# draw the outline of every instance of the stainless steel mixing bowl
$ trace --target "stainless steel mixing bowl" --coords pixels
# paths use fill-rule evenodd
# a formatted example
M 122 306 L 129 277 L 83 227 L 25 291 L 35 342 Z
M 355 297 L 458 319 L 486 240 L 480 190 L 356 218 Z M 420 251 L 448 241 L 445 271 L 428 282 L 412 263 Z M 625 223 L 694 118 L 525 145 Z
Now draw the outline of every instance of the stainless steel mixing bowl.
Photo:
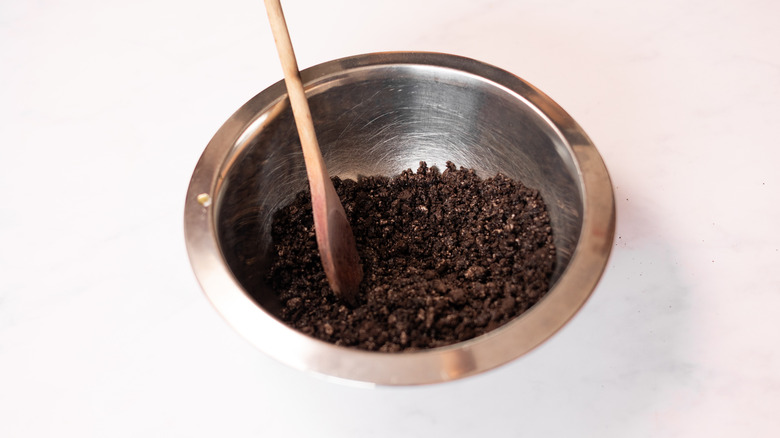
M 194 172 L 186 198 L 184 228 L 192 268 L 208 298 L 230 324 L 260 350 L 293 367 L 336 378 L 365 383 L 399 385 L 441 382 L 479 373 L 511 361 L 545 341 L 578 311 L 595 287 L 605 267 L 613 242 L 615 223 L 613 191 L 606 168 L 594 145 L 574 120 L 546 95 L 512 74 L 474 60 L 447 54 L 403 52 L 367 54 L 331 61 L 301 72 L 324 157 L 330 173 L 347 179 L 363 175 L 394 175 L 408 168 L 416 169 L 420 160 L 443 169 L 447 160 L 474 169 L 485 178 L 501 172 L 539 190 L 549 209 L 558 252 L 553 284 L 547 295 L 521 316 L 483 336 L 442 348 L 406 353 L 377 353 L 342 347 L 320 341 L 289 328 L 275 316 L 280 306 L 275 295 L 262 281 L 270 259 L 270 224 L 273 213 L 307 185 L 304 164 L 283 81 L 274 84 L 247 102 L 220 128 L 206 148 Z M 239 203 L 246 213 L 232 214 Z M 241 256 L 249 249 L 253 257 Z

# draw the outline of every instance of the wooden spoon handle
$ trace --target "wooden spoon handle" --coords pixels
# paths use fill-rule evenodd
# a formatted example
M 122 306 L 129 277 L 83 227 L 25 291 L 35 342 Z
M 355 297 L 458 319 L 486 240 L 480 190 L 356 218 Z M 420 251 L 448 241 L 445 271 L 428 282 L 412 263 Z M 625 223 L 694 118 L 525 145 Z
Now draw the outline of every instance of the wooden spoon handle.
M 265 0 L 266 9 L 282 67 L 289 98 L 302 146 L 308 172 L 311 177 L 311 171 L 308 170 L 311 164 L 318 170 L 321 177 L 325 166 L 322 158 L 313 124 L 312 118 L 300 75 L 294 51 L 280 2 L 280 0 Z

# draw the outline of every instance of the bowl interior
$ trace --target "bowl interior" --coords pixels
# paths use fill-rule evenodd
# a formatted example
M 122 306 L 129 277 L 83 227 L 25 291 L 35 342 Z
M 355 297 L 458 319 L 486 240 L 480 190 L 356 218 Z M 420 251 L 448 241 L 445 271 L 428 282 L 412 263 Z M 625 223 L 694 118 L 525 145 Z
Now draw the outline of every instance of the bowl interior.
M 393 176 L 408 168 L 416 169 L 421 160 L 443 169 L 447 161 L 473 169 L 484 178 L 500 172 L 540 191 L 550 213 L 557 253 L 553 283 L 560 278 L 570 261 L 582 230 L 583 190 L 578 179 L 578 169 L 569 146 L 548 118 L 519 94 L 490 80 L 458 70 L 430 65 L 405 64 L 360 66 L 304 80 L 321 149 L 331 175 L 355 179 L 362 175 Z M 304 164 L 295 124 L 281 83 L 267 89 L 254 116 L 247 123 L 222 165 L 222 181 L 216 200 L 216 218 L 218 242 L 223 256 L 234 276 L 255 301 L 272 314 L 277 314 L 279 307 L 276 296 L 264 282 L 265 272 L 270 263 L 270 226 L 273 213 L 292 200 L 296 192 L 308 189 Z

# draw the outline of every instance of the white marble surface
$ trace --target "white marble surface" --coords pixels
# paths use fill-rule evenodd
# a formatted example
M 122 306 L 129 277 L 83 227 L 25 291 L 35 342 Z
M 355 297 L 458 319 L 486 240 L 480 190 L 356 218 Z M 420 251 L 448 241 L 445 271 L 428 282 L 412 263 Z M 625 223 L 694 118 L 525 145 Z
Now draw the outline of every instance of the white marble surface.
M 619 437 L 780 436 L 780 237 L 778 123 L 780 112 L 780 5 L 777 1 L 457 0 L 286 2 L 286 12 L 302 68 L 341 56 L 384 50 L 432 50 L 473 57 L 511 71 L 542 89 L 570 112 L 596 142 L 614 179 L 619 220 L 613 257 L 598 289 L 580 314 L 548 343 L 521 359 L 487 374 L 437 386 L 367 390 L 338 385 L 292 370 L 258 352 L 229 328 L 210 306 L 191 273 L 183 243 L 182 216 L 184 195 L 193 167 L 207 142 L 225 119 L 247 99 L 282 77 L 260 0 L 20 1 L 0 4 L 0 437 L 250 437 L 547 436 Z

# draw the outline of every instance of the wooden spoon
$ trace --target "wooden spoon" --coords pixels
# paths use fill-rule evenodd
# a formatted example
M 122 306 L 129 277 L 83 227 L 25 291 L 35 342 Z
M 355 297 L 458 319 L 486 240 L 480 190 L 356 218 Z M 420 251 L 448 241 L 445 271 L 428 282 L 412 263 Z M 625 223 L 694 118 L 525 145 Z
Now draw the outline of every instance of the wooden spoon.
M 316 237 L 323 267 L 331 288 L 339 298 L 349 303 L 355 302 L 363 273 L 356 247 L 354 236 L 344 210 L 328 174 L 316 136 L 308 103 L 305 94 L 288 30 L 281 6 L 280 0 L 265 0 L 265 5 L 282 67 L 290 102 L 302 147 L 311 195 Z

